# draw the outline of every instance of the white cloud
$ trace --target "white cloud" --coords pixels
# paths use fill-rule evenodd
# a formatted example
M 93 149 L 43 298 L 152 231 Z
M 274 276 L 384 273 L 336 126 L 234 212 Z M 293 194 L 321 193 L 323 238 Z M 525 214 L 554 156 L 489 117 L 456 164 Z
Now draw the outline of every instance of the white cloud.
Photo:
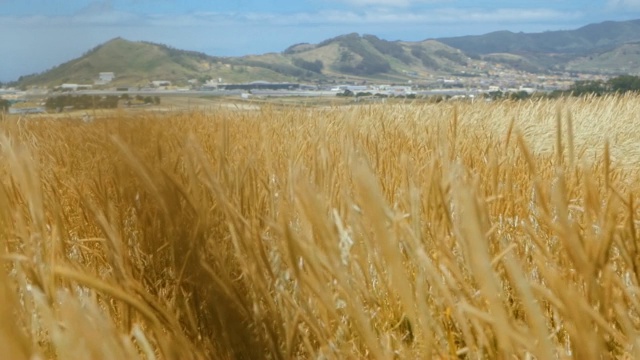
M 284 14 L 261 12 L 238 13 L 230 12 L 198 12 L 180 15 L 141 15 L 115 10 L 109 6 L 101 7 L 99 2 L 73 15 L 52 17 L 38 16 L 16 17 L 0 17 L 0 29 L 12 27 L 26 27 L 71 26 L 77 25 L 90 26 L 182 27 L 218 27 L 225 24 L 243 24 L 247 26 L 282 26 L 333 25 L 418 24 L 430 25 L 470 23 L 498 23 L 505 24 L 552 21 L 568 21 L 580 18 L 584 14 L 577 12 L 569 12 L 543 8 L 521 9 L 523 8 L 483 9 L 439 8 L 418 12 L 406 9 L 376 8 L 357 10 L 323 10 L 316 12 L 303 12 Z M 390 0 L 350 0 L 354 1 L 377 1 L 381 2 Z M 630 2 L 632 0 L 616 0 Z M 105 11 L 95 11 L 100 9 Z
M 414 12 L 403 10 L 379 9 L 380 8 L 360 11 L 344 10 L 326 10 L 315 12 L 303 12 L 288 14 L 264 13 L 197 13 L 179 16 L 159 16 L 149 17 L 145 20 L 155 25 L 172 26 L 205 26 L 215 23 L 236 23 L 289 26 L 312 25 L 329 25 L 333 24 L 348 25 L 377 24 L 423 24 L 427 25 L 469 23 L 517 23 L 555 21 L 562 20 L 566 21 L 580 18 L 583 13 L 575 12 L 567 12 L 550 9 L 522 9 L 508 8 L 492 10 L 478 9 L 463 9 L 451 8 L 433 9 L 422 12 Z
M 89 14 L 93 15 L 94 14 L 101 13 L 110 12 L 114 10 L 112 3 L 108 1 L 92 1 L 83 8 L 78 11 L 77 14 Z
M 449 2 L 452 0 L 328 0 L 329 2 L 340 3 L 344 3 L 352 6 L 363 7 L 379 7 L 398 8 L 427 3 L 436 3 Z
M 72 16 L 60 17 L 31 16 L 27 17 L 0 17 L 0 28 L 13 27 L 35 27 L 83 25 L 90 26 L 179 27 L 218 27 L 224 24 L 236 24 L 268 26 L 339 25 L 412 24 L 436 25 L 441 24 L 474 23 L 500 23 L 505 24 L 552 21 L 562 20 L 566 21 L 580 18 L 583 14 L 576 12 L 566 12 L 550 9 L 522 9 L 508 8 L 491 10 L 475 9 L 443 8 L 420 12 L 414 12 L 403 9 L 387 9 L 375 8 L 358 11 L 350 10 L 326 10 L 315 12 L 303 12 L 287 14 L 265 13 L 199 12 L 181 15 L 137 15 L 112 9 L 104 12 L 80 12 Z
M 640 0 L 608 0 L 607 4 L 610 8 L 617 9 L 629 9 L 640 10 Z
M 130 23 L 138 19 L 138 16 L 125 12 L 113 11 L 111 12 L 99 13 L 87 15 L 79 15 L 73 16 L 71 20 L 75 23 L 79 23 L 99 25 L 117 25 L 125 23 Z
M 399 7 L 405 7 L 411 5 L 412 1 L 408 0 L 346 0 L 342 1 L 351 5 L 360 6 L 378 6 Z
M 70 17 L 70 21 L 74 23 L 102 25 L 108 25 L 112 24 L 115 25 L 133 21 L 137 19 L 136 15 L 126 12 L 117 10 L 113 7 L 112 2 L 107 0 L 108 1 L 93 1 Z
M 395 7 L 408 7 L 412 5 L 425 4 L 431 4 L 452 2 L 454 0 L 326 0 L 336 3 L 341 3 L 356 6 L 372 6 Z
M 474 9 L 440 8 L 422 12 L 414 12 L 402 10 L 378 9 L 359 11 L 339 11 L 335 10 L 312 13 L 299 13 L 275 16 L 264 14 L 256 15 L 246 20 L 255 20 L 266 21 L 284 25 L 323 24 L 405 24 L 409 23 L 431 25 L 437 24 L 474 23 L 508 23 L 539 22 L 577 19 L 583 15 L 577 12 L 566 12 L 549 9 L 513 9 L 509 8 L 492 10 Z
M 77 25 L 101 26 L 131 24 L 141 20 L 141 16 L 126 12 L 114 10 L 109 10 L 104 12 L 94 11 L 81 11 L 73 15 L 61 16 L 45 16 L 41 15 L 23 16 L 0 16 L 0 29 L 12 27 L 55 27 L 60 26 L 67 27 Z

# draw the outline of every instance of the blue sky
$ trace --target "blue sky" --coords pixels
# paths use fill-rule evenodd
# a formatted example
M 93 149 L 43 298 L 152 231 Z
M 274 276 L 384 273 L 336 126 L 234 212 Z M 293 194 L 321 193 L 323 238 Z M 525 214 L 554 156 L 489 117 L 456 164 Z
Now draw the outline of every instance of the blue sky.
M 318 42 L 337 35 L 353 32 L 372 34 L 388 40 L 411 40 L 485 33 L 498 30 L 537 32 L 548 30 L 573 29 L 590 23 L 611 20 L 627 20 L 640 18 L 640 0 L 542 0 L 538 1 L 398 0 L 185 0 L 0 0 L 0 81 L 15 80 L 21 75 L 44 71 L 56 65 L 79 56 L 86 51 L 112 38 L 120 36 L 130 40 L 143 40 L 167 44 L 177 48 L 204 52 L 211 55 L 230 56 L 282 51 L 290 45 L 302 42 Z

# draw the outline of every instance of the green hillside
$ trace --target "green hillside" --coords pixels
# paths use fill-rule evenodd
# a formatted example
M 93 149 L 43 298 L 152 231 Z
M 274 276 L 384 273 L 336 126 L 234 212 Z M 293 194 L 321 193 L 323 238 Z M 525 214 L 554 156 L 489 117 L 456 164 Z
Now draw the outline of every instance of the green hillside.
M 550 31 L 538 33 L 515 33 L 508 31 L 499 31 L 477 36 L 466 36 L 436 39 L 439 41 L 473 56 L 481 56 L 485 61 L 496 62 L 521 70 L 532 72 L 559 71 L 569 70 L 611 73 L 624 73 L 630 66 L 621 66 L 620 61 L 612 59 L 605 61 L 587 61 L 583 59 L 592 59 L 602 53 L 609 52 L 627 43 L 640 41 L 640 19 L 620 22 L 609 21 L 596 24 L 590 24 L 574 30 Z M 519 56 L 520 60 L 516 62 L 494 54 L 510 54 Z
M 179 85 L 185 85 L 189 79 L 201 79 L 201 80 L 222 78 L 226 81 L 238 82 L 254 80 L 256 78 L 273 81 L 288 81 L 295 80 L 294 76 L 264 67 L 247 64 L 243 64 L 235 58 L 214 57 L 200 53 L 175 49 L 162 45 L 144 42 L 133 42 L 120 38 L 116 38 L 89 51 L 81 57 L 60 65 L 46 72 L 21 78 L 20 85 L 28 86 L 33 85 L 56 86 L 66 83 L 93 84 L 100 72 L 112 72 L 116 73 L 116 79 L 110 86 L 118 85 L 143 86 L 154 80 L 167 80 Z
M 584 56 L 575 59 L 569 62 L 566 66 L 567 70 L 578 72 L 605 73 L 620 75 L 618 74 L 640 75 L 640 42 L 635 42 L 622 45 L 614 49 Z
M 318 44 L 298 44 L 282 52 L 240 57 L 216 57 L 196 52 L 173 49 L 163 45 L 144 42 L 135 42 L 117 38 L 96 47 L 80 57 L 40 74 L 22 77 L 18 85 L 23 87 L 35 85 L 53 87 L 66 83 L 85 84 L 94 84 L 100 72 L 114 72 L 117 78 L 107 86 L 146 86 L 153 80 L 167 80 L 178 86 L 186 85 L 189 79 L 198 79 L 201 83 L 209 79 L 221 79 L 225 82 L 246 82 L 260 80 L 276 82 L 316 82 L 339 81 L 345 78 L 367 80 L 401 81 L 430 74 L 464 71 L 469 64 L 470 59 L 460 51 L 435 41 L 428 41 L 416 43 L 383 40 L 373 35 L 361 35 L 353 33 L 326 40 Z
M 390 41 L 378 38 L 374 35 L 351 33 L 326 40 L 318 44 L 295 44 L 284 51 L 282 56 L 294 60 L 299 59 L 309 63 L 321 63 L 322 73 L 333 78 L 340 78 L 382 80 L 405 80 L 417 77 L 423 77 L 438 74 L 447 74 L 471 71 L 475 62 L 461 51 L 434 40 L 419 42 Z
M 475 54 L 506 53 L 549 53 L 572 54 L 585 54 L 595 51 L 607 50 L 628 42 L 640 40 L 640 19 L 631 21 L 617 22 L 610 21 L 597 24 L 591 24 L 575 30 L 551 31 L 539 33 L 515 33 L 508 31 L 499 31 L 477 36 L 467 36 L 436 39 L 439 41 L 468 53 Z
M 640 72 L 639 56 L 640 40 L 640 20 L 622 22 L 608 22 L 588 25 L 575 30 L 526 34 L 501 31 L 479 36 L 469 36 L 414 42 L 385 40 L 373 35 L 347 34 L 328 39 L 317 44 L 302 43 L 293 45 L 281 52 L 239 57 L 218 57 L 146 42 L 133 42 L 117 38 L 96 47 L 80 57 L 40 74 L 22 77 L 16 85 L 26 87 L 34 85 L 53 87 L 65 83 L 94 84 L 100 72 L 114 72 L 117 78 L 108 86 L 145 86 L 152 80 L 167 80 L 178 86 L 186 85 L 191 78 L 203 82 L 210 79 L 220 79 L 224 82 L 235 83 L 261 80 L 275 82 L 307 82 L 318 83 L 350 81 L 369 81 L 402 82 L 416 78 L 421 79 L 452 75 L 469 76 L 482 76 L 489 69 L 499 64 L 499 68 L 536 73 L 560 71 L 593 72 L 619 74 Z

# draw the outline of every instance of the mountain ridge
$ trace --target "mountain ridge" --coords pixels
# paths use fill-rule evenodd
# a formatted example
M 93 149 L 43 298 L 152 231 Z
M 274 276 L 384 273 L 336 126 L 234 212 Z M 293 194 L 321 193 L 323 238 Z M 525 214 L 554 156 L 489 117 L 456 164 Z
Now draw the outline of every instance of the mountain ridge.
M 327 39 L 316 44 L 306 43 L 293 44 L 281 52 L 235 57 L 214 56 L 195 51 L 181 50 L 165 45 L 142 41 L 134 42 L 118 37 L 96 46 L 80 57 L 64 63 L 42 73 L 20 77 L 18 86 L 58 86 L 64 83 L 93 83 L 100 72 L 116 72 L 116 80 L 112 85 L 143 86 L 154 80 L 166 80 L 185 85 L 190 78 L 202 83 L 212 79 L 228 82 L 246 82 L 256 80 L 323 83 L 342 81 L 378 81 L 397 82 L 436 76 L 485 76 L 489 68 L 499 68 L 536 73 L 567 71 L 577 72 L 628 73 L 640 73 L 639 51 L 640 35 L 640 19 L 620 22 L 610 21 L 586 25 L 574 30 L 564 30 L 535 33 L 516 33 L 505 30 L 478 35 L 444 38 L 430 38 L 420 41 L 389 41 L 370 34 L 349 33 Z
M 532 33 L 516 33 L 506 30 L 497 31 L 486 34 L 444 38 L 440 38 L 436 40 L 469 53 L 485 54 L 489 53 L 504 52 L 516 53 L 520 52 L 571 53 L 579 53 L 596 50 L 605 50 L 609 47 L 616 46 L 629 41 L 636 41 L 640 39 L 640 19 L 619 22 L 611 21 L 589 24 L 574 30 L 561 30 Z

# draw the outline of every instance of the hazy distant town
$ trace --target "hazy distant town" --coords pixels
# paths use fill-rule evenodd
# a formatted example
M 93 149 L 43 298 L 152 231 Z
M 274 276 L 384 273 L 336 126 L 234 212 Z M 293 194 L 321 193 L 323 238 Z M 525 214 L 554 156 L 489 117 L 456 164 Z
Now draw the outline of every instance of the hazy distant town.
M 500 31 L 479 35 L 409 41 L 389 41 L 370 34 L 348 33 L 314 43 L 296 43 L 279 52 L 239 56 L 214 56 L 146 41 L 133 41 L 117 37 L 86 51 L 82 56 L 55 66 L 40 73 L 20 76 L 15 82 L 0 85 L 0 108 L 14 114 L 45 112 L 61 112 L 94 108 L 154 108 L 170 98 L 205 98 L 228 97 L 242 101 L 267 99 L 303 97 L 328 99 L 332 97 L 342 102 L 382 102 L 390 98 L 447 100 L 478 99 L 490 101 L 502 98 L 525 99 L 534 96 L 554 97 L 568 94 L 640 91 L 640 20 L 588 24 L 577 29 L 531 33 Z
M 497 64 L 488 64 L 481 75 L 458 74 L 453 76 L 435 75 L 421 78 L 415 74 L 415 78 L 404 82 L 374 83 L 367 81 L 347 79 L 343 82 L 321 83 L 269 82 L 257 79 L 251 82 L 241 83 L 229 83 L 220 78 L 208 80 L 204 82 L 194 79 L 185 79 L 181 82 L 175 82 L 159 79 L 151 79 L 146 86 L 111 85 L 118 76 L 113 72 L 99 72 L 93 84 L 83 84 L 67 83 L 53 87 L 32 87 L 26 88 L 4 87 L 0 88 L 0 98 L 9 104 L 7 111 L 14 114 L 48 112 L 45 102 L 46 98 L 68 95 L 116 96 L 134 99 L 133 104 L 140 105 L 158 103 L 158 97 L 167 96 L 236 96 L 241 99 L 248 100 L 254 97 L 288 97 L 292 96 L 313 97 L 340 96 L 366 96 L 379 98 L 392 97 L 422 97 L 437 96 L 447 99 L 474 98 L 479 96 L 489 99 L 493 97 L 512 94 L 531 95 L 538 93 L 547 94 L 557 91 L 565 91 L 578 81 L 606 81 L 609 76 L 566 72 L 555 74 L 540 75 L 504 68 Z M 124 103 L 131 105 L 131 101 Z

